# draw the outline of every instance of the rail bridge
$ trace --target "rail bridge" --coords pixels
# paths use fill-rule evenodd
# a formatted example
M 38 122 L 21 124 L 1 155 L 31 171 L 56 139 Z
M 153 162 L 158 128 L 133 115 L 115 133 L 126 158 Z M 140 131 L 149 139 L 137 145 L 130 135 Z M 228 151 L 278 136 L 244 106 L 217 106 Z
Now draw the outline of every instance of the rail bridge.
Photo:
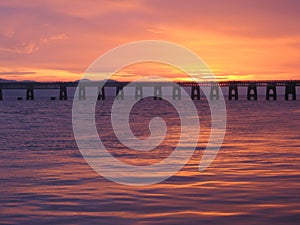
M 253 80 L 249 81 L 230 81 L 212 82 L 208 81 L 202 82 L 179 82 L 175 83 L 169 82 L 141 82 L 139 83 L 121 82 L 88 81 L 82 82 L 6 82 L 0 83 L 0 100 L 3 100 L 2 89 L 26 89 L 26 100 L 34 100 L 35 98 L 34 90 L 39 89 L 59 89 L 59 100 L 67 100 L 68 96 L 67 87 L 75 87 L 79 86 L 79 100 L 86 100 L 86 93 L 85 89 L 88 87 L 98 87 L 98 100 L 105 100 L 106 96 L 105 91 L 106 87 L 115 87 L 116 98 L 120 99 L 124 99 L 124 94 L 123 89 L 126 85 L 130 84 L 135 87 L 135 95 L 136 99 L 141 99 L 143 96 L 143 87 L 153 87 L 154 92 L 153 93 L 154 99 L 162 99 L 162 87 L 172 87 L 173 99 L 181 99 L 181 90 L 177 85 L 184 87 L 191 87 L 191 91 L 190 95 L 193 100 L 200 100 L 200 87 L 210 87 L 210 98 L 213 99 L 218 100 L 220 96 L 219 91 L 219 87 L 229 87 L 228 98 L 230 100 L 239 100 L 239 87 L 247 87 L 247 100 L 257 100 L 258 96 L 257 87 L 265 87 L 266 92 L 265 93 L 266 100 L 277 100 L 277 87 L 285 87 L 285 100 L 296 100 L 296 87 L 300 85 L 300 80 L 274 80 L 258 81 Z M 51 97 L 51 100 L 56 100 L 56 97 Z M 22 100 L 22 96 L 17 99 Z

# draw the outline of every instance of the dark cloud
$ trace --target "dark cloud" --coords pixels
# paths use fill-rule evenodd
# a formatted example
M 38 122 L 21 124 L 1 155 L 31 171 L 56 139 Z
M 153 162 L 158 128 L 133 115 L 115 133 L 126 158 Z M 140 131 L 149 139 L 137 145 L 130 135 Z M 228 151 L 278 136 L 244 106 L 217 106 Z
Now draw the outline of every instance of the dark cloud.
M 30 71 L 14 71 L 4 72 L 0 71 L 0 75 L 25 75 L 36 74 L 36 72 Z

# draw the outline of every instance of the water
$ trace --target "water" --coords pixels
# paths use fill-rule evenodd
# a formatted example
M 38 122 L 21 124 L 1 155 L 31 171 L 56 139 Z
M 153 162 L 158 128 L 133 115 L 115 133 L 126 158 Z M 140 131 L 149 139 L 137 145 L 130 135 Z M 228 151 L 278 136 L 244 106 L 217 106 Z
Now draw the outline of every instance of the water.
M 199 173 L 198 166 L 209 132 L 209 118 L 207 105 L 202 101 L 196 102 L 200 115 L 202 135 L 194 155 L 186 166 L 173 177 L 161 183 L 144 187 L 125 186 L 108 181 L 91 169 L 81 155 L 73 136 L 71 118 L 72 101 L 60 101 L 39 100 L 31 102 L 0 101 L 0 150 L 0 224 L 172 224 L 199 224 L 204 223 L 221 224 L 299 224 L 300 217 L 300 102 L 272 101 L 259 101 L 255 102 L 241 101 L 227 102 L 228 123 L 224 143 L 216 159 L 206 171 Z M 112 132 L 109 121 L 109 107 L 112 101 L 104 101 L 98 107 L 97 127 L 101 137 L 114 156 L 130 164 L 144 165 L 156 162 L 168 156 L 173 151 L 179 127 L 177 116 L 169 105 L 164 103 L 154 103 L 149 110 L 133 109 L 132 122 L 132 130 L 142 138 L 150 134 L 147 125 L 148 112 L 164 116 L 169 126 L 167 137 L 171 140 L 167 140 L 155 151 L 138 155 L 121 147 Z

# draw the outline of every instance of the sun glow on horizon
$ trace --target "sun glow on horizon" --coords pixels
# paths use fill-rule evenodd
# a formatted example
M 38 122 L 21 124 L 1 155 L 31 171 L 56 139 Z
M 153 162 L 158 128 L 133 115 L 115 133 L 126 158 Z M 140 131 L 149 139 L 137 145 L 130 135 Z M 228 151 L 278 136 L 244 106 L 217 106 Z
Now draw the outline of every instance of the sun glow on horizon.
M 225 2 L 220 2 L 216 4 L 212 1 L 192 1 L 189 5 L 179 1 L 169 1 L 155 2 L 134 0 L 130 1 L 99 1 L 91 3 L 74 3 L 67 1 L 50 1 L 46 0 L 42 3 L 29 1 L 24 4 L 14 1 L 7 1 L 0 4 L 0 9 L 4 9 L 0 16 L 0 20 L 4 24 L 0 28 L 0 55 L 1 61 L 0 78 L 10 80 L 61 81 L 74 81 L 82 78 L 85 71 L 92 62 L 107 51 L 124 44 L 142 40 L 162 40 L 176 43 L 196 53 L 211 69 L 217 80 L 300 80 L 300 27 L 298 23 L 300 4 L 296 1 L 279 1 L 275 4 L 265 1 L 236 1 L 234 6 Z M 134 79 L 141 76 L 156 75 L 162 75 L 174 80 L 185 80 L 185 73 L 174 70 L 162 70 L 157 68 L 145 67 L 144 70 L 118 72 L 120 81 L 125 77 Z

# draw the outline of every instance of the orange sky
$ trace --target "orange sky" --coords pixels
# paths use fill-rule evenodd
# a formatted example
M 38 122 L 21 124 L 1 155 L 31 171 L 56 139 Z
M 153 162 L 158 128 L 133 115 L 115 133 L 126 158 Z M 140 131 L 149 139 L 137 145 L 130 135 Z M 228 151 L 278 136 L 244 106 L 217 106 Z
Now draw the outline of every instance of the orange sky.
M 26 1 L 0 1 L 0 78 L 4 79 L 50 81 L 70 81 L 80 79 L 87 68 L 95 59 L 109 50 L 123 44 L 134 41 L 154 39 L 174 42 L 194 51 L 206 62 L 219 79 L 255 79 L 259 80 L 268 79 L 300 79 L 300 1 L 294 0 L 227 0 L 223 1 L 215 0 L 176 0 L 139 0 L 121 1 L 117 0 L 81 1 L 77 0 L 69 1 L 55 0 L 49 1 L 30 0 Z M 149 74 L 163 73 L 180 79 L 180 75 L 171 68 L 167 70 L 159 67 L 146 65 L 144 70 Z M 131 67 L 123 76 L 133 77 L 142 72 L 141 68 Z

